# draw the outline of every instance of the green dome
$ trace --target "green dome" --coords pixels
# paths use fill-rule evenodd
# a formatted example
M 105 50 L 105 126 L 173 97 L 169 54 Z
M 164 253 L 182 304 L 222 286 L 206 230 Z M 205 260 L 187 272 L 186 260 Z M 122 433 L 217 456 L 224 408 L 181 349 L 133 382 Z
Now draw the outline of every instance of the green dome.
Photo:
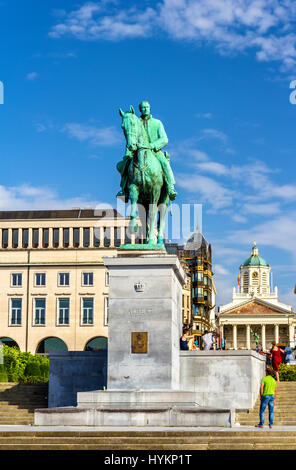
M 268 265 L 264 259 L 259 256 L 258 247 L 256 246 L 256 242 L 254 242 L 254 245 L 252 249 L 252 253 L 250 257 L 244 262 L 242 266 L 268 266 Z
M 243 266 L 268 266 L 265 260 L 262 258 L 261 257 L 252 255 L 243 263 Z

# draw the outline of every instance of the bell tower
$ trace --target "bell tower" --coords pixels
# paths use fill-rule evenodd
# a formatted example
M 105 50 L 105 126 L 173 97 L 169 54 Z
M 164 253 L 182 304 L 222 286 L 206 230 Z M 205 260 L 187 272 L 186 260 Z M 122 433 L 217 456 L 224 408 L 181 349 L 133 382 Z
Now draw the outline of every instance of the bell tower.
M 253 295 L 258 297 L 262 296 L 262 297 L 270 295 L 270 267 L 264 259 L 259 256 L 259 251 L 255 241 L 252 248 L 251 255 L 240 267 L 239 282 L 239 293 Z

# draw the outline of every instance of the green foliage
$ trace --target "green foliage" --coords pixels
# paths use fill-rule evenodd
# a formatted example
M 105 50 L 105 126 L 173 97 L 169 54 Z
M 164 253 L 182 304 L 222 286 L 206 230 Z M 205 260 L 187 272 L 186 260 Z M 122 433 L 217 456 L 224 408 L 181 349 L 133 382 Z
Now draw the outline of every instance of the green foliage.
M 279 369 L 279 377 L 280 381 L 296 381 L 296 365 L 280 364 Z
M 8 382 L 8 378 L 5 368 L 4 364 L 0 364 L 0 382 Z
M 4 363 L 3 379 L 2 376 L 0 367 L 0 381 L 5 382 L 3 381 L 26 383 L 43 383 L 48 381 L 49 375 L 49 361 L 46 356 L 33 355 L 27 352 L 21 352 L 18 348 L 5 345 L 3 345 Z M 4 380 L 5 376 L 7 380 Z

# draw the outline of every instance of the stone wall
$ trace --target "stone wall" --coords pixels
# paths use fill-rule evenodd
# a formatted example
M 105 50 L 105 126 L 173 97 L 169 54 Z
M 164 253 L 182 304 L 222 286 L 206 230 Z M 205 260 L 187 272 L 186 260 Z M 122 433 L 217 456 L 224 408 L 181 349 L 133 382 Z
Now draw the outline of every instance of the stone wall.
M 77 393 L 82 391 L 103 390 L 107 385 L 107 351 L 70 351 L 61 353 L 51 353 L 48 355 L 50 363 L 49 370 L 49 380 L 48 403 L 48 407 L 77 406 Z
M 239 409 L 248 409 L 253 408 L 259 393 L 261 379 L 265 374 L 265 370 L 266 364 L 265 357 L 253 351 L 241 350 L 233 351 L 180 351 L 180 388 L 183 390 L 196 392 L 196 401 L 200 406 L 220 408 Z

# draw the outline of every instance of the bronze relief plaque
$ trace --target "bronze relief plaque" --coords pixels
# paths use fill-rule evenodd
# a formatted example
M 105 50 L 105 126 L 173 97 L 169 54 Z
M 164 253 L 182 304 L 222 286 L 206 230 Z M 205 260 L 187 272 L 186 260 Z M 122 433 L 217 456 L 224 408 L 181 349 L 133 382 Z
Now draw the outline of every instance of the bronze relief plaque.
M 148 353 L 148 333 L 146 332 L 132 332 L 131 335 L 131 342 L 132 348 L 131 352 L 135 354 L 143 354 Z

